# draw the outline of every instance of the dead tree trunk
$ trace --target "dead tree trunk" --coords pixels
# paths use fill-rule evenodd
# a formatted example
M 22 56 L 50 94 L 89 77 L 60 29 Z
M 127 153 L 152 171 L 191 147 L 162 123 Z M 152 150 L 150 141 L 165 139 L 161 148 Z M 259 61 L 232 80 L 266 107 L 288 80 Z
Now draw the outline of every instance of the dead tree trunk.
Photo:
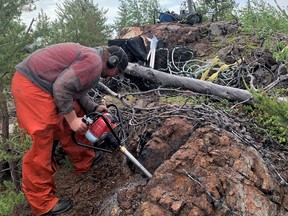
M 184 77 L 170 74 L 159 71 L 136 64 L 129 63 L 129 64 L 126 70 L 126 73 L 136 77 L 140 77 L 144 79 L 152 81 L 156 83 L 164 86 L 179 87 L 183 89 L 188 89 L 192 91 L 204 94 L 214 95 L 230 101 L 236 101 L 243 102 L 252 103 L 252 96 L 249 91 L 225 86 L 218 85 L 213 83 L 192 78 Z

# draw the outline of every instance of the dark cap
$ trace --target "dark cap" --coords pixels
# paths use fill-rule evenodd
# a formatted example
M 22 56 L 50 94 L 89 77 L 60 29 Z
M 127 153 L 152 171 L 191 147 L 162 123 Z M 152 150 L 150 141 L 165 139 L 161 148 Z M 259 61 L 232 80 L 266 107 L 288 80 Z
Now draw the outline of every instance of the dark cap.
M 111 46 L 107 48 L 111 55 L 111 56 L 113 55 L 118 57 L 119 61 L 119 63 L 117 65 L 118 68 L 121 73 L 125 70 L 128 65 L 128 57 L 124 50 L 120 47 L 116 46 L 112 45 L 114 46 Z

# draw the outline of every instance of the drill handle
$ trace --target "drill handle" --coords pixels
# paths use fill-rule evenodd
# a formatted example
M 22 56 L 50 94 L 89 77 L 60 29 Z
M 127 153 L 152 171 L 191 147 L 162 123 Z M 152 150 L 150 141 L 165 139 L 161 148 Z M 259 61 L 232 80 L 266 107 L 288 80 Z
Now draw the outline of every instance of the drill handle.
M 103 114 L 99 112 L 95 112 L 97 111 L 93 112 L 87 114 L 83 116 L 82 120 L 85 124 L 90 125 L 91 125 L 101 116 L 103 116 Z
M 86 115 L 84 115 L 82 119 L 82 123 L 83 122 L 88 125 L 92 125 L 94 122 L 94 120 Z

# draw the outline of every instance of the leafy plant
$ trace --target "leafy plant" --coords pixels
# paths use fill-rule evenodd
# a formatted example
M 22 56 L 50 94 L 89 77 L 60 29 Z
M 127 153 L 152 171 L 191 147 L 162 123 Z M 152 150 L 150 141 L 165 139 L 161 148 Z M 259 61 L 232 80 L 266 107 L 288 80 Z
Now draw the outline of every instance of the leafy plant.
M 251 117 L 261 126 L 265 129 L 267 129 L 267 133 L 273 138 L 279 142 L 285 144 L 287 143 L 288 123 L 288 103 L 278 101 L 276 97 L 270 97 L 266 94 L 253 92 L 253 95 L 256 101 L 255 106 L 250 112 Z
M 24 201 L 25 198 L 23 193 L 16 193 L 14 187 L 14 186 L 11 182 L 5 181 L 4 180 L 4 185 L 3 183 L 4 188 L 2 188 L 0 195 L 0 211 L 2 216 L 5 216 L 10 214 L 16 204 L 18 204 Z
M 288 45 L 286 45 L 284 41 L 282 41 L 278 43 L 278 47 L 282 50 L 279 52 L 275 52 L 273 53 L 273 57 L 275 58 L 277 62 L 284 62 L 282 63 L 286 65 L 285 66 L 288 72 Z
M 30 148 L 32 141 L 30 137 L 23 131 L 17 127 L 16 127 L 12 135 L 11 133 L 10 136 L 8 140 L 7 141 L 7 146 L 5 146 L 5 150 L 2 145 L 0 148 L 0 161 L 16 161 L 21 159 L 26 151 Z
M 283 12 L 269 4 L 263 0 L 251 0 L 247 6 L 243 8 L 240 14 L 240 21 L 242 24 L 242 29 L 250 34 L 254 34 L 262 38 L 266 39 L 267 43 L 273 42 L 273 36 L 278 33 L 288 33 L 287 25 L 288 19 L 286 16 L 283 16 Z

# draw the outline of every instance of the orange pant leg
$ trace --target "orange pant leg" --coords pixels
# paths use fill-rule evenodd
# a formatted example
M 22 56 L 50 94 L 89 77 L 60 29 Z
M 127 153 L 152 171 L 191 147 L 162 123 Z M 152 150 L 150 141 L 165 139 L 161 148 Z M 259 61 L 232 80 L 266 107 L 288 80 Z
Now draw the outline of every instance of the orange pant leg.
M 41 215 L 51 210 L 59 199 L 55 196 L 56 188 L 52 176 L 55 172 L 52 167 L 52 149 L 54 137 L 54 131 L 62 120 L 61 117 L 57 113 L 52 97 L 44 91 L 33 84 L 17 71 L 12 79 L 12 93 L 14 98 L 18 123 L 20 128 L 24 129 L 31 137 L 33 142 L 30 150 L 25 153 L 22 164 L 22 189 L 30 205 L 34 215 Z
M 71 140 L 71 131 L 68 125 L 63 124 L 63 115 L 58 114 L 56 106 L 54 101 L 50 94 L 47 93 L 33 84 L 17 71 L 12 79 L 12 93 L 15 101 L 16 111 L 19 127 L 25 130 L 31 137 L 33 141 L 31 149 L 24 154 L 22 168 L 22 185 L 23 191 L 30 205 L 34 215 L 41 215 L 46 213 L 52 209 L 59 199 L 55 196 L 56 190 L 55 184 L 53 178 L 55 171 L 52 166 L 52 148 L 54 140 L 61 140 L 64 144 L 64 148 L 67 152 L 75 166 L 75 171 L 81 170 L 85 171 L 89 168 L 94 156 L 94 151 L 89 149 L 78 146 Z

